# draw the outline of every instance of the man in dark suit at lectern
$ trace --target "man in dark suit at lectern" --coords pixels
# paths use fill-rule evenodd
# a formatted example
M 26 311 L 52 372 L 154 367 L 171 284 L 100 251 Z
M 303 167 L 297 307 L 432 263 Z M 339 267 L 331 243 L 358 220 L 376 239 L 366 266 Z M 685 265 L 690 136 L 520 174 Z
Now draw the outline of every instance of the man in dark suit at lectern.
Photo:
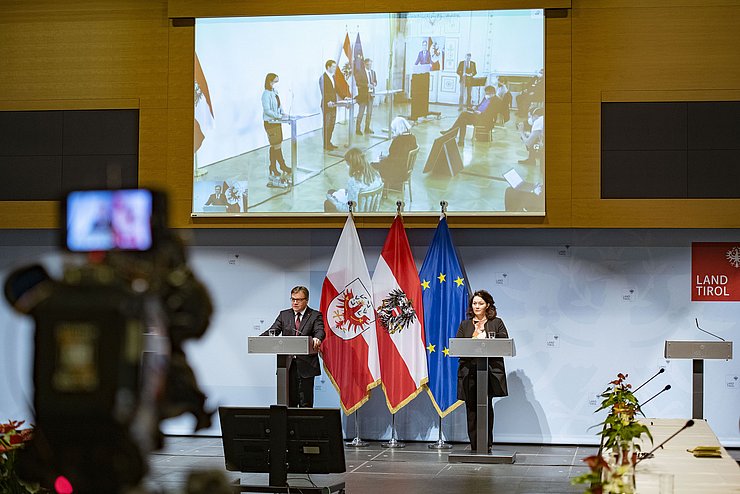
M 291 308 L 281 311 L 272 326 L 262 336 L 270 334 L 288 336 L 307 336 L 312 337 L 313 349 L 318 350 L 325 336 L 323 319 L 320 311 L 308 307 L 309 289 L 303 286 L 296 286 L 291 291 Z M 313 407 L 314 389 L 314 377 L 321 374 L 318 354 L 293 356 L 289 366 L 289 386 L 288 407 L 296 407 L 309 408 Z

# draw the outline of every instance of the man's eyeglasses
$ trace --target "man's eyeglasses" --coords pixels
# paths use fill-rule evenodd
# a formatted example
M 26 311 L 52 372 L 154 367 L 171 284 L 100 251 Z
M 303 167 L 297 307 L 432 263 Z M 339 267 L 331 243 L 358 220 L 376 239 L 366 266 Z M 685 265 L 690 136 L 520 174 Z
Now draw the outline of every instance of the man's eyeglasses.
M 304 301 L 307 299 L 305 298 L 297 298 L 291 297 L 291 302 L 299 302 Z

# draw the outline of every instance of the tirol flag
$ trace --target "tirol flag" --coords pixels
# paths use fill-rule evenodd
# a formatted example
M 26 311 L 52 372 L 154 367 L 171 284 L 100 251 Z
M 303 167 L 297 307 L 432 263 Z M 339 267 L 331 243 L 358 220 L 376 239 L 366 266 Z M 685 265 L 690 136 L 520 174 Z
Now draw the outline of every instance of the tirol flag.
M 422 290 L 426 336 L 429 380 L 427 387 L 433 404 L 440 416 L 444 417 L 464 402 L 457 399 L 457 380 L 458 358 L 449 355 L 449 339 L 455 337 L 460 322 L 465 319 L 468 300 L 468 288 L 461 265 L 455 251 L 446 219 L 443 217 L 439 223 L 419 274 Z
M 388 407 L 393 415 L 414 398 L 421 390 L 428 379 L 425 345 L 422 296 L 420 281 L 403 224 L 402 218 L 399 214 L 393 222 L 373 276 L 373 294 L 376 310 L 377 336 L 382 385 L 385 392 Z
M 213 127 L 214 119 L 214 114 L 207 82 L 204 74 L 197 54 L 195 54 L 195 66 L 194 70 L 195 86 L 195 109 L 194 132 L 194 154 L 200 148 L 205 137 L 206 132 Z
M 326 335 L 321 347 L 325 370 L 339 394 L 342 408 L 346 414 L 351 414 L 368 400 L 370 390 L 380 383 L 380 370 L 378 358 L 375 316 L 372 296 L 371 281 L 357 232 L 351 214 L 345 224 L 322 286 L 321 301 L 321 311 L 325 317 Z
M 335 85 L 337 94 L 341 98 L 346 98 L 351 97 L 349 82 L 352 76 L 352 50 L 349 36 L 346 32 L 344 41 L 340 49 L 337 61 L 337 70 L 335 74 Z

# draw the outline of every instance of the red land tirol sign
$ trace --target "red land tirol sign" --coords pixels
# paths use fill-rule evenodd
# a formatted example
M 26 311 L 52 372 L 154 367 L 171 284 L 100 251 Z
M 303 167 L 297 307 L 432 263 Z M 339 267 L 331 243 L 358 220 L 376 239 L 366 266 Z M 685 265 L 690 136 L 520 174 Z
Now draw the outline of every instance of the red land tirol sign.
M 740 301 L 740 243 L 699 242 L 692 244 L 692 301 Z

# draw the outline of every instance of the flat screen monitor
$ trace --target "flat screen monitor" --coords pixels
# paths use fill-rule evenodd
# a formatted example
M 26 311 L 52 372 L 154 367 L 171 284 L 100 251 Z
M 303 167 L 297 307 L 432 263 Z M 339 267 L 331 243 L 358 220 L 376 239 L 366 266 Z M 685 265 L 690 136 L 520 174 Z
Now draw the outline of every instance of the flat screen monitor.
M 270 453 L 272 433 L 275 427 L 285 427 L 287 437 L 285 446 L 287 453 L 286 461 L 288 473 L 308 473 L 312 474 L 341 473 L 346 471 L 342 430 L 340 413 L 338 409 L 320 409 L 287 408 L 287 423 L 275 425 L 271 421 L 270 408 L 219 407 L 219 411 L 222 433 L 226 467 L 228 471 L 251 472 L 269 472 Z
M 544 11 L 540 9 L 415 12 L 211 18 L 196 18 L 194 65 L 194 163 L 192 215 L 198 216 L 345 214 L 346 203 L 328 196 L 343 197 L 338 191 L 347 191 L 351 201 L 362 187 L 352 181 L 360 177 L 371 191 L 378 177 L 386 186 L 378 210 L 361 214 L 395 214 L 397 201 L 404 201 L 406 214 L 438 215 L 440 201 L 447 201 L 449 213 L 506 215 L 504 173 L 514 167 L 526 182 L 545 183 L 544 141 L 545 95 L 544 50 Z M 461 170 L 445 177 L 422 173 L 441 131 L 453 129 L 460 144 Z M 420 148 L 410 177 L 404 184 L 410 149 Z M 527 215 L 545 215 L 544 193 Z M 474 132 L 475 125 L 486 127 L 488 132 Z

